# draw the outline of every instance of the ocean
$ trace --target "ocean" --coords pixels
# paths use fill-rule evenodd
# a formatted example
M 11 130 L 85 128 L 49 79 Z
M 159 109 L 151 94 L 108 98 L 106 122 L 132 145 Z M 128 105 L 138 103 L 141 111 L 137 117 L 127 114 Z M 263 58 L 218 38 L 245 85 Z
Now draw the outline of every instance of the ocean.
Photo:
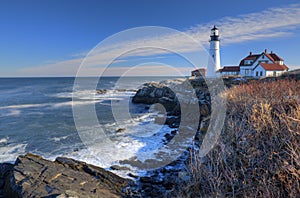
M 81 81 L 86 85 L 78 85 L 74 86 L 74 82 L 75 78 L 70 77 L 62 78 L 0 78 L 0 162 L 7 162 L 12 163 L 16 160 L 17 156 L 30 152 L 40 155 L 48 159 L 53 160 L 59 156 L 69 157 L 109 169 L 113 165 L 118 164 L 120 160 L 140 159 L 147 160 L 153 156 L 145 155 L 145 151 L 154 150 L 161 146 L 164 134 L 172 130 L 166 125 L 161 125 L 154 123 L 155 116 L 158 116 L 157 112 L 153 111 L 142 104 L 132 104 L 130 99 L 134 95 L 136 90 L 146 82 L 170 79 L 170 77 L 103 77 L 99 80 L 94 78 L 82 78 Z M 98 126 L 89 126 L 89 131 L 97 131 L 97 127 L 102 129 L 110 141 L 114 141 L 114 148 L 108 143 L 98 144 L 97 151 L 89 149 L 87 144 L 93 144 L 93 142 L 86 143 L 82 139 L 84 136 L 78 132 L 75 124 L 72 106 L 83 108 L 92 104 L 95 108 L 98 121 Z M 114 116 L 124 108 L 129 110 L 130 118 L 126 117 L 122 118 L 122 115 Z M 83 88 L 95 81 L 97 82 L 97 89 Z M 99 95 L 96 90 L 104 90 Z M 132 138 L 133 134 L 137 135 L 138 138 Z M 88 113 L 86 119 L 90 120 Z M 112 103 L 116 109 L 112 109 Z M 119 176 L 124 173 L 118 172 Z

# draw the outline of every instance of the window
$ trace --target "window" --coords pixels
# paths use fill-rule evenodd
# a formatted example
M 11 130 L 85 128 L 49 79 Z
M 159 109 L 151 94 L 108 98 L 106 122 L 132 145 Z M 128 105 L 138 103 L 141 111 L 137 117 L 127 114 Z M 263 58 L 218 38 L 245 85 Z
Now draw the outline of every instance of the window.
M 258 61 L 259 65 L 261 63 L 268 63 L 268 60 L 262 60 Z
M 247 65 L 251 65 L 252 64 L 252 60 L 245 60 L 244 64 Z
M 276 74 L 276 71 L 273 71 L 273 75 L 275 78 Z
M 258 71 L 256 71 L 256 76 L 258 76 Z
M 263 72 L 261 70 L 260 72 L 260 76 L 263 76 Z
M 249 74 L 249 70 L 247 69 L 245 69 L 245 75 L 248 75 Z

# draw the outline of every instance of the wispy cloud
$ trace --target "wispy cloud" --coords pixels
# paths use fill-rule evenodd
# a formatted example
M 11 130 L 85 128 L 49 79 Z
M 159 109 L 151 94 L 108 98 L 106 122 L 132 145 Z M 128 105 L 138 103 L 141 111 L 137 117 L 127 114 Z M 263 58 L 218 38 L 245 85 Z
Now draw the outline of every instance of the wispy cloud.
M 222 34 L 222 45 L 228 45 L 248 41 L 253 41 L 263 39 L 270 39 L 275 37 L 292 36 L 293 34 L 291 30 L 300 27 L 300 4 L 294 4 L 279 8 L 272 8 L 258 13 L 254 13 L 232 17 L 226 17 L 219 20 L 204 24 L 202 24 L 189 28 L 185 33 L 201 44 L 206 45 L 209 37 L 209 31 L 212 25 L 215 24 L 219 27 Z M 199 47 L 195 47 L 195 43 L 188 42 L 185 36 L 179 33 L 174 33 L 170 34 L 163 34 L 152 37 L 139 37 L 138 34 L 136 38 L 133 36 L 131 37 L 95 50 L 93 53 L 85 63 L 86 67 L 85 75 L 94 75 L 96 71 L 103 69 L 103 64 L 107 63 L 107 60 L 120 55 L 123 56 L 115 61 L 121 63 L 127 63 L 130 67 L 130 59 L 133 57 L 138 57 L 146 59 L 150 59 L 154 56 L 160 57 L 164 55 L 173 53 L 167 50 L 149 49 L 153 46 L 164 46 L 161 48 L 170 49 L 175 49 L 181 53 L 190 53 L 199 50 Z M 87 52 L 76 54 L 72 59 L 23 69 L 19 72 L 26 75 L 66 75 L 71 76 L 75 75 L 81 63 L 84 59 L 83 57 Z M 140 48 L 133 53 L 122 54 L 126 52 L 129 46 L 132 48 L 137 47 L 142 45 L 146 48 Z M 123 67 L 122 70 L 127 68 Z M 114 73 L 112 69 L 112 74 Z

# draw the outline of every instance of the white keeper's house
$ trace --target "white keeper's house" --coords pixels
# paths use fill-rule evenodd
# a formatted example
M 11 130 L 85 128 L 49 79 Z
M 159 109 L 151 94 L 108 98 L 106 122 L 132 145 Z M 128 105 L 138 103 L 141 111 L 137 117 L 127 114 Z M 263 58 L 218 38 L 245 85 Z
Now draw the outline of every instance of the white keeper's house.
M 287 71 L 288 71 L 289 68 L 284 64 L 284 60 L 275 53 L 272 52 L 268 53 L 266 49 L 265 51 L 259 54 L 252 54 L 252 52 L 247 56 L 241 60 L 239 66 L 225 66 L 221 69 L 218 71 L 220 72 L 222 76 L 237 76 L 237 75 L 245 77 L 252 77 L 257 78 L 274 76 L 278 76 L 282 74 Z

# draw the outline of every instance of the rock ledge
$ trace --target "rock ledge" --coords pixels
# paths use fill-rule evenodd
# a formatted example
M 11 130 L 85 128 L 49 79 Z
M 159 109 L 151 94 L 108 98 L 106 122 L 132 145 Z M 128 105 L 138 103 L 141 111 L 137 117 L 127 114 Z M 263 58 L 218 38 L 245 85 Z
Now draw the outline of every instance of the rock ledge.
M 0 197 L 106 197 L 124 197 L 125 195 L 124 188 L 129 185 L 130 180 L 125 179 L 118 176 L 101 168 L 68 158 L 61 157 L 57 158 L 54 162 L 44 159 L 40 156 L 28 153 L 24 156 L 19 156 L 14 165 L 6 164 L 0 164 Z

